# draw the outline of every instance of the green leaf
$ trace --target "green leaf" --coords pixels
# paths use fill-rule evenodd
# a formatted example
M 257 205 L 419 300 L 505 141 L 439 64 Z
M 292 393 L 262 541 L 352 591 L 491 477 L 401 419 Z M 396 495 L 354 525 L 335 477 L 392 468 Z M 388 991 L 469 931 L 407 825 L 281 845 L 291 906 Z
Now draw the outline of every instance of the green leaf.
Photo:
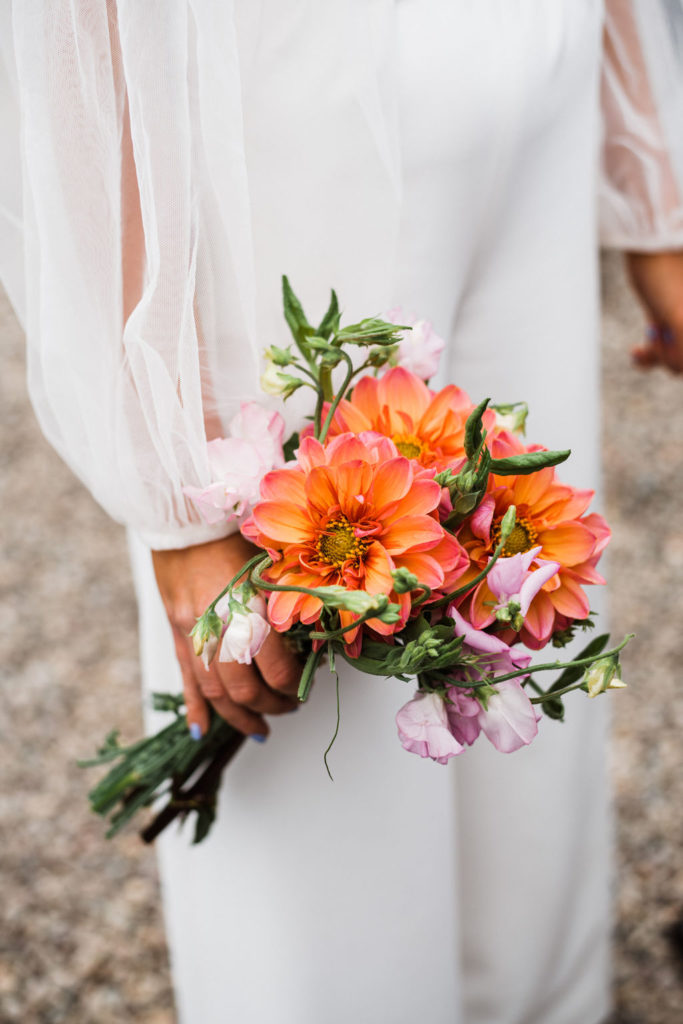
M 561 698 L 554 698 L 542 702 L 540 705 L 541 709 L 545 715 L 551 719 L 558 721 L 564 721 L 564 717 L 565 711 L 563 702 Z
M 486 398 L 475 408 L 468 418 L 466 423 L 464 445 L 466 454 L 471 461 L 477 453 L 484 439 L 485 435 L 482 429 L 482 419 L 491 398 Z
M 300 436 L 298 432 L 294 432 L 283 445 L 283 453 L 286 461 L 292 461 L 295 457 L 295 453 L 299 446 L 300 442 Z
M 549 693 L 561 689 L 578 681 L 583 676 L 586 666 L 573 666 L 564 670 L 557 679 L 546 692 Z M 609 634 L 602 634 L 591 641 L 574 660 L 581 660 L 591 657 L 598 657 L 606 647 L 609 641 Z
M 303 309 L 288 280 L 287 276 L 283 274 L 282 283 L 284 316 L 292 334 L 299 348 L 304 351 L 303 347 L 308 336 L 313 333 L 312 329 L 304 313 Z
M 195 823 L 195 828 L 193 840 L 193 845 L 200 843 L 208 834 L 215 820 L 215 805 L 206 804 L 201 806 L 197 810 L 197 815 Z
M 555 466 L 565 461 L 571 454 L 570 450 L 562 451 L 542 451 L 526 453 L 501 459 L 491 459 L 490 472 L 500 476 L 513 475 L 527 475 L 538 471 L 544 468 Z
M 400 338 L 401 332 L 412 329 L 406 325 L 398 325 L 376 318 L 366 318 L 358 323 L 347 326 L 337 333 L 336 342 L 345 344 L 393 346 Z
M 337 295 L 332 289 L 330 303 L 326 312 L 316 332 L 317 335 L 327 340 L 333 334 L 339 329 L 340 317 L 340 313 Z

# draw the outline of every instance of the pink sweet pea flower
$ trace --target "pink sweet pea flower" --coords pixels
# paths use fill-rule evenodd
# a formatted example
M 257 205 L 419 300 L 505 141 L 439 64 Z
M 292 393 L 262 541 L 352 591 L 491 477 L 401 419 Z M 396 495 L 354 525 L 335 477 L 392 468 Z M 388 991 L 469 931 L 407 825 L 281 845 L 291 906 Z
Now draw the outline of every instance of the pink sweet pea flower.
M 481 704 L 478 721 L 482 730 L 493 745 L 501 752 L 510 753 L 531 742 L 538 733 L 538 721 L 540 717 L 520 683 L 516 680 L 507 680 L 491 686 L 492 693 L 487 690 L 486 707 Z
M 438 694 L 418 691 L 412 700 L 403 706 L 396 715 L 399 738 L 404 748 L 424 758 L 428 757 L 440 764 L 446 764 L 450 758 L 461 753 L 464 749 L 451 732 L 445 703 Z
M 495 607 L 496 611 L 504 609 L 512 602 L 519 606 L 519 613 L 523 619 L 526 615 L 532 601 L 546 582 L 552 578 L 560 569 L 560 563 L 541 559 L 537 557 L 542 548 L 538 545 L 527 552 L 499 558 L 487 575 L 487 585 L 499 602 Z M 532 572 L 530 567 L 535 561 L 540 567 Z
M 531 660 L 531 655 L 523 651 L 511 647 L 499 637 L 474 628 L 459 612 L 455 606 L 451 605 L 448 610 L 448 615 L 454 619 L 454 633 L 464 638 L 465 647 L 472 653 L 483 655 L 480 662 L 481 672 L 473 672 L 470 666 L 470 679 L 479 678 L 483 675 L 505 674 L 512 671 L 526 668 Z
M 481 704 L 472 694 L 472 690 L 454 686 L 448 689 L 447 695 L 450 703 L 446 703 L 447 714 L 450 729 L 457 741 L 463 744 L 472 745 L 479 735 L 481 728 L 479 717 L 481 710 Z
M 242 403 L 240 411 L 229 424 L 230 437 L 214 439 L 207 444 L 208 461 L 212 482 L 204 488 L 186 486 L 182 491 L 195 502 L 206 522 L 211 525 L 241 516 L 249 506 L 255 504 L 259 498 L 259 487 L 262 477 L 272 469 L 283 465 L 282 440 L 285 422 L 278 413 L 265 409 L 256 403 Z
M 482 689 L 466 690 L 460 687 L 449 687 L 447 695 L 450 702 L 447 706 L 450 728 L 457 741 L 469 745 L 475 742 L 481 730 L 500 752 L 510 753 L 529 743 L 537 736 L 539 716 L 518 680 L 507 680 Z
M 459 741 L 472 744 L 481 730 L 500 752 L 511 752 L 531 742 L 538 732 L 537 722 L 540 718 L 518 679 L 510 679 L 484 687 L 465 690 L 461 687 L 450 687 L 447 694 L 451 704 L 447 706 L 450 725 L 454 735 Z M 463 652 L 481 655 L 478 664 L 462 670 L 462 679 L 474 682 L 486 676 L 504 675 L 515 670 L 527 668 L 532 656 L 524 651 L 513 649 L 499 637 L 475 628 L 452 606 L 447 613 L 455 620 L 455 634 L 464 638 Z
M 257 656 L 271 629 L 266 617 L 266 604 L 261 594 L 254 594 L 243 607 L 244 611 L 233 608 L 222 639 L 218 657 L 220 662 L 237 662 L 241 664 L 251 664 L 253 658 Z M 222 615 L 219 602 L 216 607 L 218 614 Z
M 230 424 L 229 428 L 231 437 L 244 439 L 254 445 L 258 452 L 259 459 L 268 469 L 280 467 L 284 464 L 282 445 L 284 433 L 284 420 L 280 414 L 266 408 L 255 402 L 244 402 Z
M 395 307 L 383 315 L 383 319 L 391 323 L 408 325 L 413 329 L 401 333 L 396 363 L 424 380 L 428 380 L 437 372 L 441 353 L 445 346 L 444 340 L 437 335 L 430 322 L 409 314 L 404 313 L 400 307 Z

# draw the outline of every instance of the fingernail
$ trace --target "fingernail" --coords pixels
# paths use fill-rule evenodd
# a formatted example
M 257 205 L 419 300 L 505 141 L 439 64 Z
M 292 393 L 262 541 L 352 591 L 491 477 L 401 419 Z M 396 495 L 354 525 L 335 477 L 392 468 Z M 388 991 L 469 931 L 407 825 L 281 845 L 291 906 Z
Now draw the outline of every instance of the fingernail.
M 194 722 L 189 725 L 189 731 L 190 735 L 193 740 L 197 741 L 201 739 L 203 734 L 202 729 L 199 723 Z
M 651 324 L 647 329 L 646 334 L 648 341 L 652 342 L 656 340 L 659 335 L 659 331 L 657 327 Z
M 268 736 L 261 734 L 252 734 L 250 738 L 259 743 L 264 743 Z
M 671 329 L 666 327 L 662 330 L 661 335 L 662 340 L 665 344 L 669 344 L 673 343 L 674 339 L 673 333 Z

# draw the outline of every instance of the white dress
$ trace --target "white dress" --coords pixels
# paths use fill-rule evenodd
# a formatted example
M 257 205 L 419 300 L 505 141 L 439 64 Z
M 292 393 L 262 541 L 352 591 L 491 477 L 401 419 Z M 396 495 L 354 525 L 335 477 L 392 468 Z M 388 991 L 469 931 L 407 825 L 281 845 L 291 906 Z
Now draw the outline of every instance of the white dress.
M 179 547 L 218 535 L 200 524 L 182 497 L 182 485 L 209 482 L 204 440 L 218 432 L 242 397 L 258 397 L 258 351 L 284 338 L 278 279 L 286 271 L 307 307 L 322 311 L 330 286 L 337 288 L 349 319 L 398 305 L 430 318 L 449 343 L 441 375 L 480 397 L 530 402 L 529 438 L 575 451 L 562 477 L 586 487 L 598 480 L 597 216 L 602 5 L 592 0 L 412 0 L 329 3 L 300 0 L 119 4 L 42 4 L 35 0 L 15 9 L 14 48 L 23 115 L 22 173 L 7 181 L 2 258 L 8 289 L 26 315 L 32 392 L 44 430 L 112 515 L 129 526 L 140 608 L 143 665 L 146 689 L 180 689 L 169 632 L 152 576 L 148 547 Z M 198 849 L 181 832 L 159 842 L 167 926 L 181 1024 L 405 1024 L 424 1018 L 439 1024 L 596 1024 L 609 1011 L 609 817 L 604 765 L 605 702 L 569 701 L 565 726 L 545 722 L 533 746 L 508 758 L 482 743 L 444 768 L 405 754 L 397 742 L 393 715 L 409 693 L 402 683 L 342 674 L 342 730 L 332 753 L 333 785 L 321 763 L 335 717 L 332 687 L 323 670 L 307 707 L 275 721 L 267 744 L 248 744 L 226 773 L 215 830 Z M 681 3 L 615 3 L 611 7 L 602 104 L 611 114 L 602 178 L 604 235 L 615 244 L 651 248 L 683 246 L 683 144 L 670 131 L 681 95 Z M 656 74 L 627 89 L 655 54 Z M 26 251 L 26 275 L 15 270 L 17 249 Z M 11 207 L 23 182 L 23 213 Z

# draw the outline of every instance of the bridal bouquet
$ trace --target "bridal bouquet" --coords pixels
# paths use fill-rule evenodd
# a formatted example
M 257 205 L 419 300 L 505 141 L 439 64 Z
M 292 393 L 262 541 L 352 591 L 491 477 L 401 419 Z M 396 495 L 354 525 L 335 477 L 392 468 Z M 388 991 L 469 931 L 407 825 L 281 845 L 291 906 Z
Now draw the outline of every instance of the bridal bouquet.
M 587 511 L 593 494 L 559 482 L 554 468 L 571 454 L 523 442 L 525 405 L 491 406 L 488 398 L 476 405 L 454 384 L 434 393 L 425 382 L 435 371 L 443 343 L 425 322 L 391 313 L 342 328 L 336 294 L 318 327 L 311 325 L 285 277 L 284 312 L 294 343 L 268 349 L 262 389 L 285 399 L 303 387 L 314 391 L 310 423 L 283 445 L 284 423 L 280 414 L 246 402 L 231 425 L 229 437 L 208 442 L 214 479 L 207 488 L 185 490 L 209 523 L 234 520 L 258 551 L 203 612 L 192 633 L 197 657 L 250 663 L 271 628 L 283 633 L 303 659 L 298 699 L 307 701 L 317 668 L 326 660 L 337 687 L 339 658 L 374 676 L 393 677 L 417 688 L 396 715 L 398 739 L 407 751 L 444 764 L 483 736 L 502 752 L 510 753 L 533 741 L 542 715 L 562 721 L 564 695 L 579 688 L 592 697 L 620 685 L 619 653 L 629 638 L 608 651 L 608 636 L 595 637 L 576 660 L 531 664 L 531 651 L 565 646 L 578 631 L 593 627 L 584 585 L 604 582 L 596 567 L 611 534 L 603 517 Z M 168 798 L 142 836 L 149 842 L 175 817 L 196 813 L 194 842 L 201 841 L 212 825 L 221 772 L 245 738 L 215 714 L 207 733 L 197 741 L 189 735 L 181 696 L 156 694 L 155 707 L 173 712 L 171 723 L 154 736 L 124 748 L 112 732 L 91 764 L 116 763 L 89 795 L 95 811 L 110 818 L 112 835 L 139 809 Z M 547 689 L 534 677 L 554 668 L 562 670 Z

